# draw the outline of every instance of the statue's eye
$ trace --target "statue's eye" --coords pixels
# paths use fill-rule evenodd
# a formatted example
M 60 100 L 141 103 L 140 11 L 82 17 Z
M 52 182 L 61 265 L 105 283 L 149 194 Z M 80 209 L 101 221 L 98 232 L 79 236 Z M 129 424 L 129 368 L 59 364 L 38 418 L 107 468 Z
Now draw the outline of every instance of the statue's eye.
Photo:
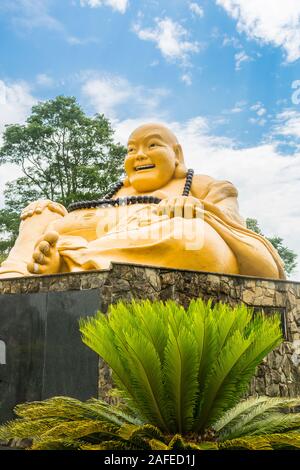
M 128 151 L 129 153 L 134 151 L 134 148 L 130 147 L 129 149 L 128 147 Z
M 154 148 L 158 145 L 155 143 L 151 143 L 149 146 L 149 148 Z

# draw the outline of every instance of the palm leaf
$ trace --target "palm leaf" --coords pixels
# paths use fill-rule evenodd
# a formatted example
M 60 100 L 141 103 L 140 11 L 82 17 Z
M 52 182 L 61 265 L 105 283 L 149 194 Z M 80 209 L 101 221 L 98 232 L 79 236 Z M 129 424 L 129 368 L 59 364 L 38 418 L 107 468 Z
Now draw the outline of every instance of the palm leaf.
M 194 429 L 202 429 L 211 422 L 212 418 L 218 411 L 218 399 L 220 396 L 222 409 L 224 406 L 224 384 L 228 376 L 245 351 L 249 346 L 250 340 L 244 339 L 239 331 L 235 331 L 219 354 L 217 360 L 211 365 L 212 371 L 205 384 L 205 387 L 203 395 L 201 399 L 201 413 L 194 425 Z M 230 388 L 230 394 L 234 395 L 236 391 L 235 385 Z
M 278 398 L 262 397 L 252 398 L 240 402 L 237 406 L 225 413 L 219 421 L 215 423 L 213 427 L 219 434 L 219 438 L 223 439 L 230 439 L 241 436 L 245 434 L 245 426 L 250 423 L 256 421 L 263 421 L 269 414 L 281 409 L 284 411 L 289 408 L 292 408 L 300 405 L 300 398 L 292 398 L 280 397 Z
M 259 419 L 255 419 L 251 421 L 248 425 L 245 425 L 241 433 L 251 435 L 258 435 L 267 434 L 280 433 L 300 428 L 300 413 L 278 413 L 274 412 L 269 414 L 266 416 L 262 415 Z
M 244 449 L 251 450 L 272 450 L 272 447 L 267 437 L 257 436 L 247 436 L 239 438 L 230 440 L 226 440 L 225 442 L 218 443 L 218 449 L 221 450 L 246 450 Z
M 168 403 L 167 408 L 169 415 L 169 421 L 171 425 L 169 431 L 174 431 L 179 430 L 180 433 L 189 431 L 193 423 L 193 413 L 198 391 L 198 384 L 197 380 L 198 372 L 198 346 L 193 334 L 189 332 L 186 328 L 181 328 L 177 336 L 174 335 L 175 328 L 170 327 L 168 340 L 165 352 L 165 359 L 163 367 L 164 385 L 166 394 L 168 397 Z
M 265 319 L 262 315 L 258 315 L 250 324 L 246 319 L 246 337 L 238 330 L 230 337 L 222 350 L 216 363 L 212 365 L 212 372 L 205 385 L 206 394 L 203 398 L 202 405 L 204 412 L 199 422 L 200 427 L 204 425 L 206 418 L 208 426 L 215 421 L 228 409 L 235 405 L 239 399 L 246 391 L 257 366 L 265 355 L 268 352 L 282 341 L 282 333 L 280 327 L 280 322 L 278 316 Z M 206 398 L 211 405 L 207 408 Z M 210 391 L 213 390 L 213 401 Z M 233 353 L 237 354 L 234 361 Z M 230 348 L 227 344 L 231 344 Z
M 289 432 L 291 433 L 276 434 L 272 434 L 267 436 L 268 439 L 270 444 L 274 450 L 281 449 L 300 449 L 300 433 L 298 432 Z
M 133 390 L 132 395 L 141 415 L 149 422 L 159 426 L 162 430 L 167 430 L 167 426 L 165 422 L 164 414 L 165 410 L 165 403 L 163 391 L 162 377 L 162 373 L 160 361 L 156 351 L 149 339 L 135 331 L 130 337 L 127 333 L 126 338 L 128 346 L 127 362 L 130 369 L 129 375 Z

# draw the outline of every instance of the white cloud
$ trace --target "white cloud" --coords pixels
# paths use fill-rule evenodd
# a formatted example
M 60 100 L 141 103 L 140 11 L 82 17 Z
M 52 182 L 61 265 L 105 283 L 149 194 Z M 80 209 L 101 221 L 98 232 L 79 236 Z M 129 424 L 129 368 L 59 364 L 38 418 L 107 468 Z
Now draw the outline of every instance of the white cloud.
M 288 109 L 277 115 L 277 119 L 278 123 L 275 127 L 274 132 L 275 134 L 284 136 L 289 137 L 293 137 L 300 140 L 300 112 L 290 109 Z
M 234 59 L 235 57 L 235 68 L 238 72 L 241 68 L 241 64 L 244 62 L 248 62 L 252 60 L 246 53 L 245 51 L 241 51 L 241 52 L 235 54 Z
M 231 46 L 236 49 L 241 49 L 242 47 L 242 46 L 239 40 L 235 37 L 231 37 L 225 34 L 223 40 L 223 46 Z
M 0 7 L 1 8 L 11 13 L 11 20 L 17 30 L 40 28 L 45 28 L 51 30 L 64 32 L 64 28 L 61 22 L 51 15 L 48 10 L 49 6 L 49 0 L 2 0 Z
M 245 110 L 241 107 L 236 106 L 236 107 L 233 108 L 229 111 L 233 114 L 235 114 L 240 113 L 244 111 Z
M 35 98 L 31 95 L 29 86 L 23 82 L 7 83 L 1 80 L 0 81 L 0 146 L 2 142 L 1 136 L 6 124 L 21 123 L 23 122 L 29 114 L 31 108 L 36 102 Z M 0 207 L 3 206 L 3 191 L 5 183 L 16 178 L 21 175 L 20 169 L 14 165 L 5 164 L 0 167 Z
M 3 132 L 5 124 L 16 123 L 23 122 L 27 116 L 31 108 L 36 102 L 35 98 L 31 95 L 29 86 L 24 82 L 7 83 L 0 79 L 0 132 Z
M 120 12 L 121 13 L 125 13 L 127 8 L 129 5 L 129 1 L 127 0 L 80 0 L 80 5 L 83 6 L 88 6 L 92 8 L 95 8 L 100 7 L 104 5 L 112 7 L 115 10 Z
M 161 99 L 165 97 L 169 92 L 165 89 L 159 88 L 150 89 L 139 86 L 133 85 L 123 77 L 106 74 L 92 73 L 88 73 L 84 80 L 82 87 L 82 94 L 87 97 L 90 103 L 97 112 L 103 113 L 111 118 L 115 118 L 117 112 L 123 106 L 127 105 L 127 115 L 135 111 L 143 115 L 153 111 L 160 103 Z
M 283 237 L 285 245 L 299 254 L 299 268 L 292 277 L 300 280 L 300 209 L 299 205 L 300 195 L 300 153 L 293 155 L 282 155 L 278 150 L 275 142 L 265 145 L 261 145 L 245 148 L 238 148 L 235 142 L 230 139 L 219 136 L 212 135 L 207 120 L 200 116 L 185 122 L 163 122 L 174 131 L 183 147 L 186 163 L 189 168 L 194 168 L 197 173 L 210 175 L 218 179 L 231 181 L 239 190 L 240 213 L 245 217 L 257 218 L 261 228 L 267 236 L 277 235 Z M 154 114 L 145 119 L 134 119 L 116 122 L 116 137 L 124 144 L 132 131 L 138 126 L 147 122 L 160 120 Z
M 190 73 L 185 73 L 181 76 L 181 80 L 188 86 L 192 85 L 192 78 Z
M 222 0 L 216 0 L 216 3 L 224 8 L 233 18 L 237 20 L 237 27 L 239 32 L 244 32 L 249 38 L 257 40 L 267 44 L 271 44 L 277 47 L 282 47 L 285 51 L 288 63 L 297 60 L 300 56 L 300 4 L 299 0 Z
M 50 76 L 44 73 L 42 73 L 37 75 L 36 80 L 37 85 L 48 88 L 52 87 L 54 84 L 54 79 Z
M 190 10 L 196 15 L 200 17 L 203 17 L 204 15 L 204 11 L 202 7 L 197 3 L 193 2 L 190 2 L 189 7 Z
M 82 46 L 94 43 L 94 44 L 99 43 L 99 39 L 95 37 L 79 37 L 70 35 L 66 35 L 66 39 L 67 43 L 73 46 Z
M 250 111 L 254 112 L 256 116 L 255 117 L 251 117 L 249 118 L 249 122 L 252 124 L 256 124 L 260 126 L 264 126 L 266 124 L 267 120 L 264 118 L 263 117 L 266 113 L 267 112 L 266 108 L 261 104 L 263 103 L 258 102 L 250 107 Z
M 266 109 L 265 108 L 261 108 L 257 111 L 257 114 L 258 116 L 262 116 L 266 113 Z
M 138 36 L 142 40 L 154 42 L 162 54 L 167 60 L 174 61 L 178 61 L 183 65 L 187 65 L 191 54 L 199 52 L 200 46 L 197 41 L 190 41 L 188 31 L 180 24 L 167 17 L 165 18 L 157 18 L 155 21 L 155 27 L 151 28 L 142 29 L 140 24 L 136 24 L 133 26 L 133 30 Z

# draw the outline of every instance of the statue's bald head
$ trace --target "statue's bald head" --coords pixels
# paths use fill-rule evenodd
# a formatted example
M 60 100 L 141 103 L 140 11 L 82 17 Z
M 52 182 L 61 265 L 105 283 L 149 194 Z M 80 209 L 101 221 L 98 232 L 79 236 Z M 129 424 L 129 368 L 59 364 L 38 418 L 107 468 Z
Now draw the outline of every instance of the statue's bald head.
M 134 130 L 130 136 L 128 142 L 128 152 L 124 163 L 128 181 L 138 192 L 147 192 L 156 190 L 163 187 L 174 178 L 183 178 L 186 174 L 186 169 L 184 163 L 182 150 L 175 135 L 168 128 L 161 124 L 155 123 L 150 123 L 141 126 Z
M 161 136 L 161 138 L 171 146 L 178 145 L 178 141 L 176 137 L 170 129 L 163 125 L 158 123 L 148 123 L 137 128 L 132 132 L 129 138 L 129 142 L 132 139 L 138 138 L 142 136 L 146 137 L 149 134 L 157 134 Z

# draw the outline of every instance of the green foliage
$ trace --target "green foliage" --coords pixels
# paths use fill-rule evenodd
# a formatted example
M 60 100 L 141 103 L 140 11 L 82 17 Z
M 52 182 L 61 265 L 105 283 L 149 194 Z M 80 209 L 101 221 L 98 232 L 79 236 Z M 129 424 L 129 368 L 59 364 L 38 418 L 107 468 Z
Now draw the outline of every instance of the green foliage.
M 56 397 L 40 402 L 26 403 L 15 408 L 17 419 L 0 427 L 0 439 L 7 440 L 14 438 L 28 438 L 32 440 L 30 450 L 171 450 L 175 451 L 188 450 L 223 450 L 242 449 L 253 450 L 300 449 L 299 414 L 286 413 L 291 407 L 300 405 L 300 399 L 262 397 L 245 400 L 239 404 L 213 425 L 214 429 L 202 434 L 168 435 L 153 425 L 141 423 L 133 414 L 125 410 L 125 405 L 113 406 L 99 400 L 93 399 L 84 403 L 67 397 Z M 245 421 L 254 423 L 252 432 L 245 432 L 243 425 Z M 249 414 L 263 404 L 265 408 L 250 419 Z
M 169 434 L 193 432 L 201 433 L 226 411 L 236 404 L 247 389 L 256 367 L 267 353 L 282 341 L 279 317 L 267 318 L 260 314 L 252 318 L 252 311 L 241 305 L 234 308 L 220 303 L 212 307 L 210 301 L 207 305 L 201 300 L 191 302 L 187 310 L 171 300 L 165 303 L 145 301 L 126 304 L 121 303 L 110 307 L 108 317 L 100 313 L 95 317 L 81 321 L 80 328 L 83 335 L 83 341 L 103 358 L 113 371 L 113 378 L 128 406 L 142 421 L 148 422 Z
M 279 255 L 284 262 L 285 270 L 288 275 L 292 274 L 297 265 L 297 259 L 298 255 L 292 250 L 284 246 L 282 238 L 274 236 L 275 237 L 265 237 L 274 247 L 278 252 Z M 247 218 L 246 221 L 247 228 L 251 230 L 260 235 L 264 236 L 260 228 L 256 219 L 252 218 Z
M 6 126 L 3 136 L 3 144 L 0 150 L 0 165 L 8 162 L 18 165 L 22 170 L 23 176 L 7 184 L 5 190 L 5 210 L 2 214 L 0 224 L 0 231 L 4 240 L 0 246 L 2 253 L 13 245 L 16 235 L 20 212 L 29 203 L 38 199 L 50 199 L 66 205 L 74 201 L 90 199 L 97 199 L 107 192 L 109 186 L 118 180 L 122 173 L 122 165 L 126 151 L 124 147 L 119 144 L 115 144 L 113 140 L 113 132 L 110 122 L 102 115 L 98 114 L 93 117 L 87 117 L 73 97 L 58 96 L 55 99 L 40 103 L 32 108 L 32 112 L 24 125 L 15 124 Z
M 31 450 L 54 449 L 98 450 L 217 450 L 244 449 L 253 450 L 300 449 L 300 413 L 291 412 L 300 405 L 300 398 L 273 398 L 267 397 L 251 398 L 238 402 L 240 397 L 245 391 L 257 365 L 265 355 L 282 341 L 278 317 L 253 316 L 252 311 L 243 306 L 231 307 L 221 304 L 214 305 L 197 300 L 191 303 L 186 311 L 174 302 L 135 302 L 111 306 L 108 317 L 99 313 L 96 317 L 80 321 L 84 342 L 101 355 L 113 369 L 115 380 L 123 400 L 116 407 L 95 399 L 84 402 L 66 397 L 56 397 L 40 402 L 27 403 L 15 406 L 16 419 L 0 427 L 0 439 L 25 438 L 32 440 Z

